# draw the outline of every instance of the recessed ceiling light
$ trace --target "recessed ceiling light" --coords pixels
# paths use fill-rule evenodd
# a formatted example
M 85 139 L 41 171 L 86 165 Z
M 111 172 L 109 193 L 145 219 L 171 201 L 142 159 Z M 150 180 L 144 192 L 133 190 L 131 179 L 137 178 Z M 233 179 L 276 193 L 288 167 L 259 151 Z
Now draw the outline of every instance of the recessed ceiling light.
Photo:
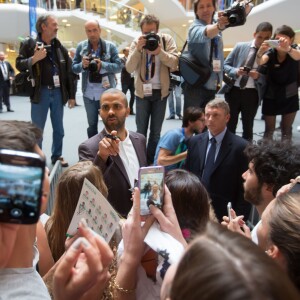
M 63 19 L 62 21 L 63 23 L 67 23 L 68 22 L 67 19 Z
M 112 30 L 106 29 L 106 31 L 110 33 L 111 31 Z
M 186 27 L 188 25 L 184 24 L 183 23 L 182 27 Z
M 148 0 L 150 4 L 151 3 L 154 3 L 154 0 Z
M 188 20 L 189 23 L 192 23 L 194 21 L 192 20 Z
M 72 25 L 68 23 L 64 26 L 69 27 Z

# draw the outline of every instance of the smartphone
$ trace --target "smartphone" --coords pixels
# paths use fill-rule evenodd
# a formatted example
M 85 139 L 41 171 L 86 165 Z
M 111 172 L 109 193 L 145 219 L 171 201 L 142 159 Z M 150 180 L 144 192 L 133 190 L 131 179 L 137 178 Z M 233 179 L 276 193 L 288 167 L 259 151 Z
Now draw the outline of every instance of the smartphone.
M 41 197 L 45 166 L 45 161 L 40 156 L 35 153 L 7 150 L 2 149 L 0 152 L 0 222 L 24 224 L 32 224 L 38 221 L 40 213 Z
M 280 43 L 279 40 L 266 40 L 265 42 L 269 44 L 270 47 L 274 48 L 278 47 Z
M 227 207 L 227 209 L 228 217 L 230 221 L 232 220 L 231 211 L 232 206 L 231 202 L 228 202 Z
M 140 192 L 141 202 L 141 207 L 140 211 L 141 215 L 146 215 L 151 214 L 149 207 L 150 204 L 154 205 L 162 210 L 164 196 L 165 174 L 165 170 L 163 166 L 152 166 L 150 167 L 143 167 L 139 169 L 139 180 L 138 178 Z
M 36 42 L 37 48 L 39 50 L 44 46 L 43 42 Z
M 245 66 L 243 67 L 243 71 L 244 71 L 248 73 L 252 70 L 250 69 L 252 68 Z

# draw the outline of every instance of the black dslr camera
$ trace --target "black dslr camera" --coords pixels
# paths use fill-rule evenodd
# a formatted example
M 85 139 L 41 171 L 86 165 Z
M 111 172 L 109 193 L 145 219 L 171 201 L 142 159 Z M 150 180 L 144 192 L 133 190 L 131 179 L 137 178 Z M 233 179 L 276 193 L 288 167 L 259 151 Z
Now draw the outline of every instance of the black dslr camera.
M 229 24 L 225 27 L 232 27 L 244 25 L 246 22 L 247 15 L 249 14 L 252 8 L 252 3 L 250 6 L 250 4 L 253 0 L 248 1 L 244 0 L 242 1 L 238 1 L 234 2 L 232 6 L 223 12 L 223 16 L 229 17 L 228 18 Z
M 146 42 L 146 46 L 145 44 L 144 49 L 146 49 L 150 51 L 155 51 L 157 48 L 160 42 L 160 39 L 158 35 L 154 32 L 151 32 L 145 35 Z
M 96 72 L 98 70 L 98 66 L 96 61 L 95 60 L 95 59 L 99 58 L 94 55 L 90 55 L 88 59 L 90 62 L 88 68 L 89 71 L 92 72 Z
M 101 83 L 102 81 L 102 75 L 98 72 L 98 68 L 97 61 L 94 60 L 100 58 L 95 55 L 91 54 L 90 54 L 88 58 L 88 59 L 90 62 L 88 67 L 89 75 L 89 81 L 92 83 Z

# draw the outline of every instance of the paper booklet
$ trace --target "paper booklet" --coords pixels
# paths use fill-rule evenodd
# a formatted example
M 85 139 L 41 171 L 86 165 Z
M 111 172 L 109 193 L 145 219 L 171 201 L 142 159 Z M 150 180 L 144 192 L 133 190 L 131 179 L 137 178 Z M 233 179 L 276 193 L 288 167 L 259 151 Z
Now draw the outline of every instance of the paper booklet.
M 120 219 L 117 213 L 111 205 L 107 200 L 101 193 L 89 180 L 85 178 L 79 199 L 77 205 L 76 209 L 67 232 L 67 236 L 72 236 L 76 234 L 79 222 L 84 217 L 89 227 L 105 239 L 106 242 L 108 243 L 112 237 L 116 229 L 119 224 Z

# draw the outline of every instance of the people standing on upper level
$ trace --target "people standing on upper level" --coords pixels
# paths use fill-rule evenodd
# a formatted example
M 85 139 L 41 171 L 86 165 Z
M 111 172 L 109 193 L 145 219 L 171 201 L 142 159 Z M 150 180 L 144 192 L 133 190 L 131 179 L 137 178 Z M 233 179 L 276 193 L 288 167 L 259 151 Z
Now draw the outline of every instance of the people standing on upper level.
M 90 20 L 85 23 L 85 31 L 88 39 L 80 42 L 77 47 L 75 56 L 72 65 L 73 72 L 77 74 L 82 73 L 82 88 L 83 98 L 87 116 L 88 123 L 87 134 L 89 138 L 97 134 L 98 134 L 98 112 L 100 108 L 99 100 L 103 92 L 108 89 L 116 87 L 115 74 L 121 71 L 121 61 L 119 57 L 117 48 L 112 42 L 105 40 L 100 37 L 101 33 L 101 28 L 97 20 Z

